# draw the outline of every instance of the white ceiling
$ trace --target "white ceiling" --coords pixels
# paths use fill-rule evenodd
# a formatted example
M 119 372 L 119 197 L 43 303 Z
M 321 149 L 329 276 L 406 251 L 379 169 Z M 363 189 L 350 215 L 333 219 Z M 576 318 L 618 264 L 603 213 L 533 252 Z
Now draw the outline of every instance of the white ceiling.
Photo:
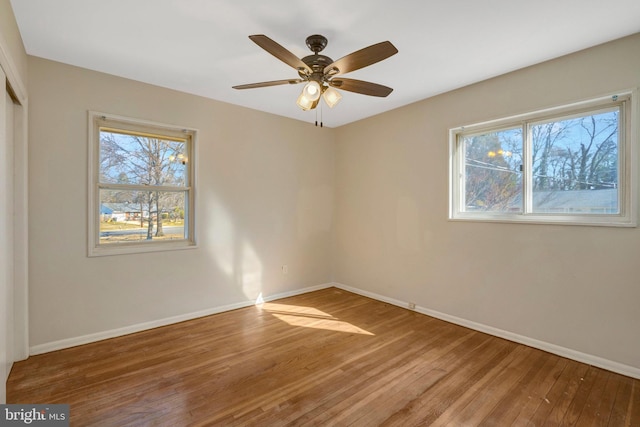
M 394 91 L 386 98 L 371 97 L 342 91 L 343 99 L 334 109 L 323 108 L 323 120 L 326 126 L 336 127 L 485 79 L 631 34 L 640 32 L 640 1 L 634 0 L 328 0 L 321 1 L 293 0 L 10 0 L 28 54 L 140 81 L 309 122 L 316 121 L 316 111 L 303 112 L 294 104 L 302 85 L 290 85 L 235 91 L 233 85 L 297 77 L 297 72 L 261 49 L 246 37 L 252 34 L 265 34 L 299 57 L 311 54 L 304 42 L 308 35 L 319 33 L 329 38 L 328 46 L 322 53 L 334 59 L 375 43 L 389 39 L 400 52 L 386 60 L 344 76 L 394 87 Z

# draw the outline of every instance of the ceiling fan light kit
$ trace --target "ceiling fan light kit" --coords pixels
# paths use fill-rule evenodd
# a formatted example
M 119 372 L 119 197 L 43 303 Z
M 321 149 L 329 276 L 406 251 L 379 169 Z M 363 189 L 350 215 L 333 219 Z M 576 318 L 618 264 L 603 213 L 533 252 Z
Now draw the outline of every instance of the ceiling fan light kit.
M 314 101 L 318 100 L 321 94 L 320 84 L 317 81 L 313 80 L 307 83 L 303 89 L 302 95 L 309 99 L 309 100 Z
M 317 106 L 318 102 L 318 99 L 314 100 L 312 100 L 305 96 L 304 91 L 303 91 L 298 98 L 296 103 L 302 110 L 307 111 L 313 109 Z
M 338 91 L 331 87 L 326 87 L 323 94 L 323 98 L 326 104 L 331 108 L 332 108 L 341 100 L 342 96 Z
M 340 100 L 342 96 L 335 88 L 371 96 L 387 97 L 394 89 L 379 84 L 336 76 L 368 66 L 385 59 L 399 52 L 389 41 L 378 43 L 349 54 L 336 61 L 324 55 L 318 54 L 327 46 L 327 39 L 321 35 L 312 35 L 306 38 L 306 44 L 314 53 L 301 59 L 265 35 L 253 35 L 248 37 L 266 51 L 298 71 L 299 79 L 289 79 L 233 86 L 234 89 L 246 89 L 288 84 L 306 83 L 296 103 L 302 109 L 306 111 L 317 108 L 321 95 L 328 107 L 333 108 Z

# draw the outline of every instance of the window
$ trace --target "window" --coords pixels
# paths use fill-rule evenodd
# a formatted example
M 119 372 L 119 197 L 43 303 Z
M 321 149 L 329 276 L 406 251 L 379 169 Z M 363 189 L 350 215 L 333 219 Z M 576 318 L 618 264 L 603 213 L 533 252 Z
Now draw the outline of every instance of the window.
M 95 112 L 89 112 L 89 135 L 90 139 L 89 160 L 90 189 L 89 193 L 89 256 L 155 251 L 194 247 L 194 150 L 195 130 L 114 116 Z
M 450 218 L 464 220 L 631 226 L 636 224 L 632 144 L 631 120 L 637 112 L 632 113 L 631 94 L 623 94 L 492 122 L 450 130 L 451 161 L 450 196 Z

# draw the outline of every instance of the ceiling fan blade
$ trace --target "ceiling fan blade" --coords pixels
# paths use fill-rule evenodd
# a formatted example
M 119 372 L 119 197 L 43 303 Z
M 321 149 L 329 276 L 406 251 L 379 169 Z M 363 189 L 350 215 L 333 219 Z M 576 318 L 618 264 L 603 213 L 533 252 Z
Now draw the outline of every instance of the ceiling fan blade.
M 252 35 L 248 37 L 266 51 L 295 69 L 307 71 L 308 73 L 312 73 L 311 68 L 299 58 L 282 46 L 265 35 Z
M 333 87 L 347 91 L 358 93 L 371 96 L 384 97 L 388 96 L 393 90 L 392 88 L 378 84 L 354 79 L 335 78 L 328 82 Z
M 384 41 L 362 49 L 345 56 L 330 64 L 324 68 L 324 73 L 332 75 L 342 74 L 356 70 L 373 64 L 383 60 L 397 53 L 398 51 L 394 45 L 388 41 Z
M 289 84 L 296 84 L 306 81 L 302 79 L 289 79 L 287 80 L 281 80 L 264 82 L 248 84 L 234 86 L 231 88 L 238 89 L 247 89 L 264 87 L 280 85 Z

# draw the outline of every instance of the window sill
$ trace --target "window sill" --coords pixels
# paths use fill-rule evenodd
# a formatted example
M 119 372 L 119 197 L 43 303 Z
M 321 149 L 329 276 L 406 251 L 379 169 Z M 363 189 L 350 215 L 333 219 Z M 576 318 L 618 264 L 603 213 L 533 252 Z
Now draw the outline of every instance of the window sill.
M 545 215 L 536 215 L 532 214 L 526 215 L 515 215 L 485 214 L 480 216 L 476 214 L 472 215 L 461 213 L 449 217 L 449 221 L 507 223 L 547 225 L 589 226 L 610 227 L 624 227 L 628 228 L 637 227 L 637 222 L 627 217 L 621 216 L 592 216 L 586 217 L 578 215 L 574 215 L 570 216 L 566 215 L 559 216 Z
M 180 250 L 191 249 L 196 249 L 197 245 L 193 242 L 182 240 L 179 241 L 171 242 L 137 243 L 115 244 L 98 246 L 98 247 L 89 247 L 88 257 L 94 257 L 120 255 L 128 254 L 160 252 Z

